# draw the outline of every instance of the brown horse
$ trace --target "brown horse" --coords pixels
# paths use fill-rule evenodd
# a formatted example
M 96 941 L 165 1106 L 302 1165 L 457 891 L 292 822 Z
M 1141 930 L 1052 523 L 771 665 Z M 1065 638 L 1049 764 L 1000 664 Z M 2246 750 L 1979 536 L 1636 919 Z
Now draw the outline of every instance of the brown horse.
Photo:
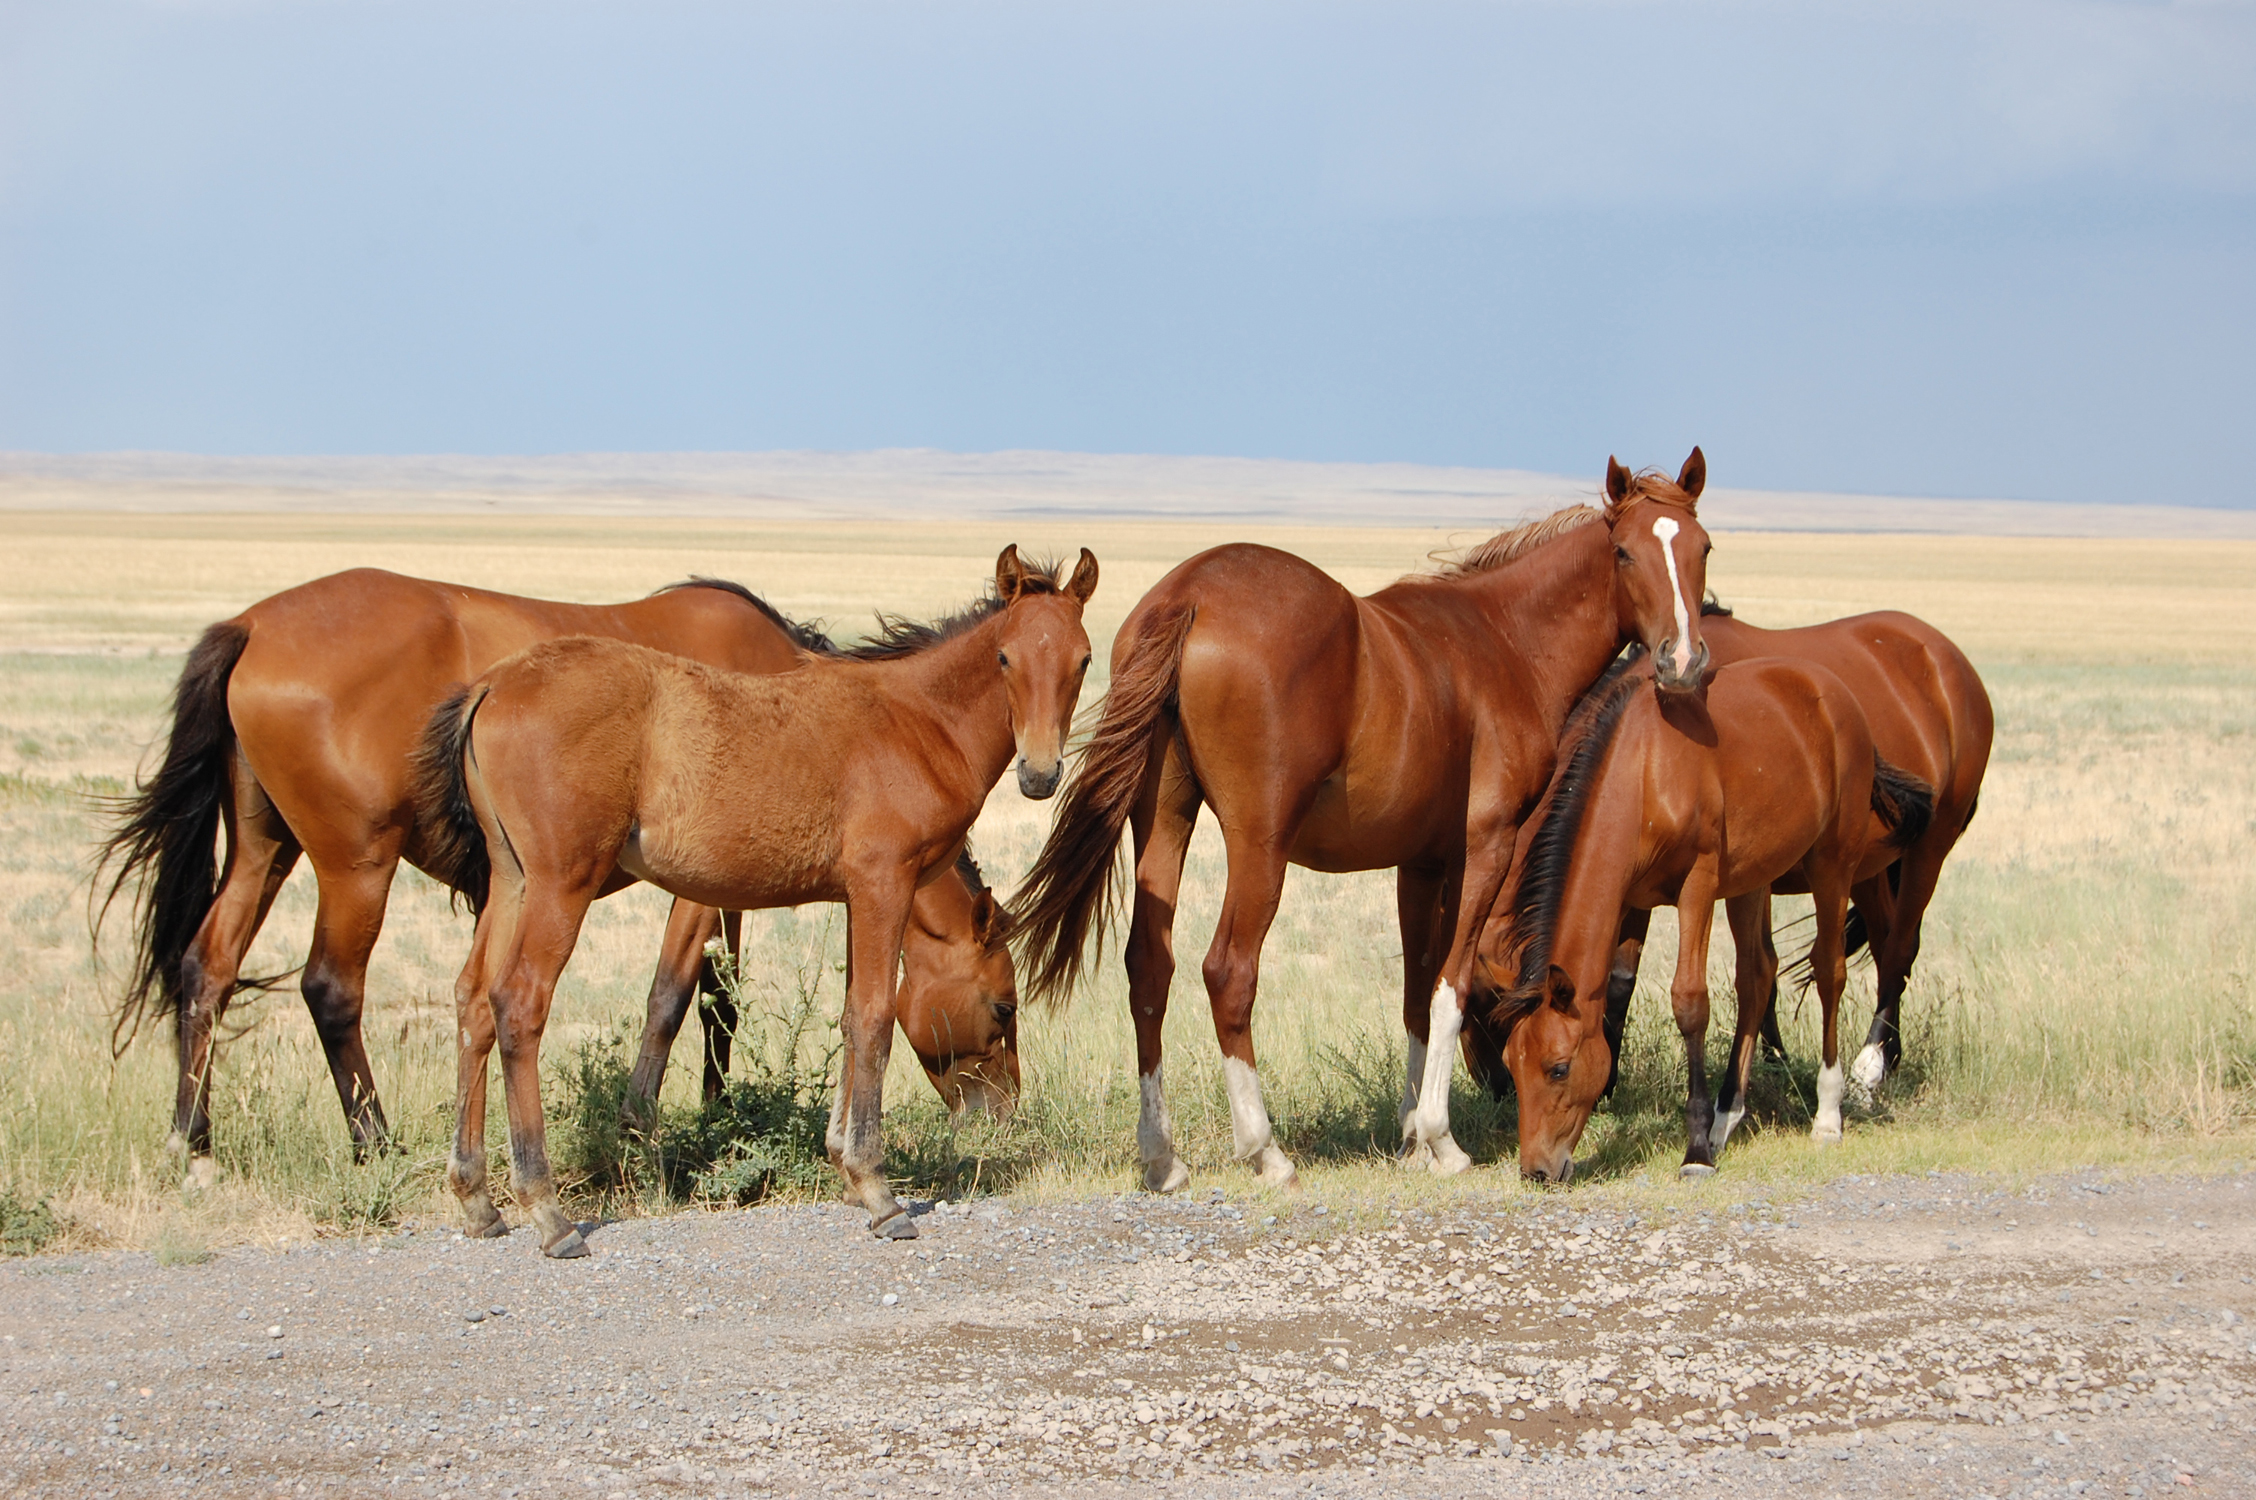
M 1188 1183 L 1162 1097 L 1162 1028 L 1173 970 L 1172 927 L 1186 848 L 1201 803 L 1213 807 L 1227 845 L 1227 894 L 1203 969 L 1230 1094 L 1235 1155 L 1271 1184 L 1292 1182 L 1295 1169 L 1274 1142 L 1249 1035 L 1260 957 L 1288 863 L 1331 872 L 1397 867 L 1407 1049 L 1403 1120 L 1406 1156 L 1448 1173 L 1469 1163 L 1449 1134 L 1448 1092 L 1475 937 L 1504 875 L 1519 824 L 1548 781 L 1560 728 L 1574 703 L 1628 640 L 1651 646 L 1670 689 L 1694 687 L 1707 660 L 1697 617 L 1709 542 L 1694 513 L 1706 466 L 1695 448 L 1675 481 L 1608 463 L 1604 511 L 1578 505 L 1490 539 L 1454 566 L 1359 599 L 1308 562 L 1265 546 L 1227 545 L 1183 562 L 1140 601 L 1114 641 L 1110 690 L 1055 827 L 1017 901 L 1034 996 L 1066 991 L 1113 914 L 1112 876 L 1122 827 L 1133 824 L 1135 889 L 1126 958 L 1142 1095 L 1138 1140 L 1146 1186 L 1170 1192 Z
M 1760 913 L 1774 884 L 1793 878 L 1812 893 L 1817 911 L 1811 963 L 1823 1009 L 1817 1140 L 1840 1138 L 1842 1083 L 1835 1022 L 1845 971 L 1845 925 L 1851 888 L 1916 842 L 1933 807 L 1925 785 L 1881 763 L 1856 698 L 1836 676 L 1812 664 L 1765 658 L 1714 670 L 1699 695 L 1659 695 L 1651 664 L 1634 653 L 1608 673 L 1575 712 L 1534 829 L 1516 857 L 1508 892 L 1509 944 L 1488 975 L 1503 993 L 1504 1057 L 1519 1096 L 1521 1172 L 1536 1181 L 1565 1181 L 1572 1173 L 1572 1151 L 1615 1065 L 1606 1023 L 1609 982 L 1625 917 L 1663 904 L 1677 907 L 1681 929 L 1671 1004 L 1686 1051 L 1688 1082 L 1686 1175 L 1706 1174 L 1733 1125 L 1769 989 L 1746 985 L 1760 1000 L 1742 1004 L 1720 1119 L 1706 1082 L 1707 958 L 1715 901 L 1730 906 L 1742 977 L 1763 972 Z
M 828 1136 L 830 1155 L 882 1238 L 913 1238 L 916 1230 L 884 1178 L 880 1093 L 896 1013 L 896 970 L 917 887 L 945 872 L 1014 752 L 1022 792 L 1045 797 L 1057 788 L 1073 707 L 1090 658 L 1081 613 L 1097 582 L 1097 561 L 1085 549 L 1069 582 L 1023 564 L 1013 546 L 999 557 L 993 594 L 935 628 L 893 622 L 875 645 L 777 677 L 735 675 L 619 642 L 581 639 L 545 643 L 502 663 L 435 711 L 418 752 L 417 807 L 451 835 L 436 857 L 454 884 L 488 893 L 457 993 L 461 1044 L 456 1141 L 449 1176 L 475 1236 L 504 1232 L 486 1184 L 484 1126 L 487 1051 L 499 1039 L 511 1141 L 512 1183 L 551 1257 L 585 1254 L 582 1238 L 560 1209 L 545 1149 L 537 1057 L 553 991 L 590 902 L 617 878 L 644 878 L 684 899 L 737 910 L 844 900 L 849 914 L 843 1069 Z
M 415 734 L 447 692 L 508 654 L 538 641 L 581 633 L 633 641 L 737 671 L 779 673 L 834 648 L 822 633 L 793 623 L 739 585 L 698 578 L 629 604 L 589 606 L 533 600 L 365 569 L 325 577 L 274 596 L 205 631 L 179 679 L 168 746 L 159 770 L 124 805 L 102 855 L 119 866 L 108 896 L 141 881 L 134 976 L 119 1014 L 120 1037 L 129 1037 L 150 1007 L 175 1020 L 180 1056 L 173 1141 L 190 1152 L 192 1175 L 209 1180 L 212 1037 L 235 993 L 274 982 L 241 978 L 241 964 L 279 888 L 302 854 L 312 861 L 320 898 L 301 988 L 329 1060 L 358 1155 L 383 1144 L 388 1133 L 361 1034 L 366 969 L 400 859 L 428 870 L 428 831 L 416 822 L 407 785 Z M 983 1078 L 1017 1068 L 991 1054 L 1013 1022 L 991 1002 L 1015 998 L 1007 959 L 996 956 L 997 924 L 984 931 L 968 919 L 970 894 L 940 883 L 921 899 L 919 930 L 945 940 L 923 944 L 912 968 L 950 975 L 913 988 L 934 1009 L 917 1020 L 926 1039 L 955 1036 Z M 654 1099 L 669 1048 L 699 985 L 705 945 L 718 929 L 717 912 L 684 902 L 674 908 L 652 990 L 636 1087 Z M 707 1024 L 706 1093 L 717 1093 L 734 1016 L 718 993 Z M 227 852 L 223 870 L 214 855 L 222 835 Z
M 1919 951 L 1922 921 L 1943 863 L 1974 816 L 1992 742 L 1995 718 L 1979 674 L 1953 642 L 1925 622 L 1898 612 L 1874 612 L 1796 629 L 1774 630 L 1753 626 L 1711 601 L 1703 606 L 1703 636 L 1718 666 L 1761 656 L 1813 662 L 1833 672 L 1855 695 L 1882 759 L 1935 788 L 1934 814 L 1921 838 L 1887 869 L 1855 886 L 1846 941 L 1851 954 L 1868 941 L 1878 969 L 1878 1003 L 1865 1045 L 1850 1066 L 1849 1077 L 1866 1090 L 1876 1089 L 1901 1059 L 1900 1005 L 1910 969 Z M 1644 912 L 1626 923 L 1609 1001 L 1609 1035 L 1619 1042 L 1645 934 Z M 1467 1030 L 1467 1058 L 1475 1074 L 1500 1091 L 1507 1074 L 1502 1061 L 1504 1034 L 1477 1015 Z M 1770 993 L 1771 983 L 1760 973 L 1742 977 L 1741 994 Z M 1776 1011 L 1766 1007 L 1764 1036 L 1777 1047 Z M 1768 974 L 1775 978 L 1775 953 L 1765 947 Z M 1757 921 L 1768 929 L 1767 902 Z

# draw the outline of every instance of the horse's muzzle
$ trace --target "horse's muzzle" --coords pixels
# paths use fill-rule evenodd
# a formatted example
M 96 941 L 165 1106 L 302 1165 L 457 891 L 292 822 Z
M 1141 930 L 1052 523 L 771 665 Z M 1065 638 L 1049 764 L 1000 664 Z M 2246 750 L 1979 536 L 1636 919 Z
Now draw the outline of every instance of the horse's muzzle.
M 1062 758 L 1045 769 L 1038 769 L 1022 757 L 1017 764 L 1017 780 L 1021 793 L 1029 799 L 1045 800 L 1055 793 L 1062 779 L 1064 764 Z
M 1676 671 L 1677 643 L 1671 640 L 1663 643 L 1654 656 L 1656 683 L 1662 691 L 1676 693 L 1692 692 L 1700 686 L 1711 663 L 1711 654 L 1704 640 L 1691 655 L 1683 672 Z
M 1525 1179 L 1534 1183 L 1564 1185 L 1570 1181 L 1574 1173 L 1574 1162 L 1570 1153 L 1551 1167 L 1523 1164 L 1522 1174 Z

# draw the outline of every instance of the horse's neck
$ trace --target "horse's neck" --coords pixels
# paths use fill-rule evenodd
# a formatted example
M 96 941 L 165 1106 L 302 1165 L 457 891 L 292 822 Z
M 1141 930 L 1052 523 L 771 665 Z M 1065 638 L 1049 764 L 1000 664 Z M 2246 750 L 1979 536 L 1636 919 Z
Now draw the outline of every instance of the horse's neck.
M 1537 704 L 1556 733 L 1569 711 L 1620 650 L 1621 633 L 1614 592 L 1615 574 L 1610 530 L 1601 522 L 1590 522 L 1566 532 L 1522 558 L 1480 576 L 1475 585 L 1500 617 L 1537 684 Z
M 954 744 L 982 799 L 1005 771 L 1016 748 L 1010 726 L 1007 691 L 995 664 L 1003 615 L 1000 611 L 970 630 L 899 661 L 880 677 L 885 692 L 897 705 L 918 714 L 940 738 Z

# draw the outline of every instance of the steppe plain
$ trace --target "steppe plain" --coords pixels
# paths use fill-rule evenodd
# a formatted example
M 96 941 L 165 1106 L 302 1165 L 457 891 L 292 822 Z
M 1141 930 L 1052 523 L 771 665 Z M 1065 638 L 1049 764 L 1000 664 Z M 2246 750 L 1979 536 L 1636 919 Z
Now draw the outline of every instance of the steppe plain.
M 171 1061 L 148 1036 L 116 1062 L 84 904 L 94 796 L 122 790 L 157 732 L 179 653 L 202 625 L 305 577 L 364 564 L 573 599 L 623 598 L 695 572 L 733 577 L 851 636 L 879 609 L 928 614 L 972 595 L 1004 541 L 1104 560 L 1090 631 L 1099 642 L 1173 561 L 1226 538 L 1288 546 L 1367 591 L 1544 504 L 1534 490 L 1480 527 L 1402 506 L 1400 529 L 1108 517 L 1031 504 L 944 523 L 814 515 L 349 514 L 312 504 L 215 514 L 26 509 L 21 488 L 0 498 L 13 569 L 0 601 L 0 893 L 9 913 L 0 968 L 0 1189 L 53 1215 L 47 1252 L 1 1266 L 0 1489 L 19 1493 L 736 1492 L 1101 1490 L 1542 1493 L 2232 1494 L 2256 1490 L 2245 1431 L 2256 1223 L 2247 1188 L 2256 1045 L 2255 670 L 2256 542 L 2228 535 L 2075 537 L 1719 531 L 1710 583 L 1747 617 L 1785 625 L 1878 606 L 1912 609 L 1958 638 L 1990 681 L 2001 730 L 1981 815 L 1946 875 L 1906 1011 L 1913 1064 L 1821 1155 L 1805 1139 L 1813 1007 L 1788 1015 L 1793 1068 L 1770 1078 L 1761 1122 L 1705 1188 L 1674 1182 L 1679 1064 L 1659 994 L 1671 929 L 1659 922 L 1620 1097 L 1591 1130 L 1587 1186 L 1535 1194 L 1510 1173 L 1510 1115 L 1458 1090 L 1478 1171 L 1450 1183 L 1401 1176 L 1384 1157 L 1400 1054 L 1390 880 L 1294 874 L 1267 961 L 1256 1033 L 1280 1126 L 1309 1190 L 1270 1201 L 1232 1169 L 1212 1038 L 1189 964 L 1169 1022 L 1170 1094 L 1197 1178 L 1180 1201 L 1131 1193 L 1134 1093 L 1116 963 L 1069 1008 L 1025 1019 L 1029 1089 L 1017 1121 L 953 1131 L 920 1079 L 898 1066 L 887 1089 L 900 1172 L 928 1208 L 914 1247 L 865 1244 L 845 1210 L 808 1201 L 694 1209 L 630 1183 L 582 1195 L 603 1225 L 585 1267 L 544 1266 L 525 1241 L 462 1244 L 437 1181 L 452 1067 L 442 1017 L 467 928 L 420 876 L 401 880 L 372 978 L 371 1046 L 404 1154 L 353 1164 L 316 1043 L 291 994 L 250 1000 L 219 1077 L 220 1184 L 190 1197 L 162 1150 Z M 599 907 L 561 997 L 550 1067 L 600 1051 L 639 1010 L 662 907 L 640 891 Z M 747 985 L 780 1001 L 822 984 L 837 937 L 814 911 L 754 921 Z M 1003 788 L 974 839 L 1006 891 L 1039 846 L 1048 811 Z M 1221 872 L 1210 832 L 1194 849 L 1179 945 L 1202 949 Z M 303 875 L 286 892 L 253 963 L 287 970 L 311 908 Z M 667 1096 L 677 1117 L 694 1105 L 686 1031 Z M 1869 1015 L 1870 974 L 1851 983 L 1851 1026 Z M 827 1054 L 821 1030 L 795 1039 L 809 1069 Z

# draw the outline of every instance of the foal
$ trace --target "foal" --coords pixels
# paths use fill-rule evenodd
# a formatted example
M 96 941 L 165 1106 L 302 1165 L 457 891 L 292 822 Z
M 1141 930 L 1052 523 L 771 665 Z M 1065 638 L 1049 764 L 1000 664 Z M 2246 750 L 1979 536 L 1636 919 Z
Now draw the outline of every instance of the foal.
M 461 1041 L 456 1142 L 448 1176 L 476 1236 L 505 1232 L 485 1184 L 484 1099 L 488 1047 L 500 1042 L 516 1197 L 529 1206 L 548 1256 L 584 1255 L 582 1237 L 561 1211 L 545 1148 L 537 1056 L 554 988 L 589 904 L 616 878 L 638 877 L 687 900 L 746 910 L 833 900 L 847 904 L 849 956 L 842 1073 L 828 1135 L 829 1154 L 881 1238 L 914 1238 L 916 1231 L 882 1174 L 881 1088 L 896 1014 L 896 972 L 916 888 L 948 871 L 989 793 L 1015 754 L 1021 791 L 1042 798 L 1056 789 L 1072 712 L 1091 655 L 1081 616 L 1099 572 L 1086 548 L 1068 582 L 1022 563 L 1014 546 L 1000 555 L 992 595 L 934 628 L 894 622 L 876 645 L 775 678 L 730 674 L 620 643 L 581 638 L 543 644 L 504 662 L 432 716 L 420 756 L 419 806 L 433 808 L 454 834 L 447 871 L 463 888 L 489 891 L 457 993 Z
M 1650 663 L 1634 652 L 1605 676 L 1577 709 L 1534 832 L 1520 852 L 1509 891 L 1512 954 L 1500 1012 L 1512 1029 L 1504 1054 L 1520 1099 L 1521 1169 L 1536 1181 L 1566 1181 L 1572 1174 L 1572 1152 L 1608 1080 L 1614 1057 L 1605 1026 L 1608 979 L 1626 917 L 1662 904 L 1678 908 L 1681 938 L 1671 998 L 1689 1069 L 1685 1176 L 1706 1175 L 1737 1116 L 1717 1120 L 1705 1073 L 1708 948 L 1716 899 L 1726 900 L 1739 941 L 1742 975 L 1760 965 L 1758 913 L 1774 883 L 1791 876 L 1806 882 L 1817 906 L 1812 965 L 1824 1016 L 1815 1140 L 1840 1138 L 1842 1079 L 1835 1018 L 1845 977 L 1844 930 L 1849 894 L 1873 845 L 1910 842 L 1924 826 L 1932 795 L 1924 784 L 1882 765 L 1854 696 L 1822 666 L 1779 659 L 1749 661 L 1716 670 L 1696 697 L 1655 694 Z M 1726 1098 L 1739 1100 L 1764 1008 L 1760 1002 L 1741 1005 Z

